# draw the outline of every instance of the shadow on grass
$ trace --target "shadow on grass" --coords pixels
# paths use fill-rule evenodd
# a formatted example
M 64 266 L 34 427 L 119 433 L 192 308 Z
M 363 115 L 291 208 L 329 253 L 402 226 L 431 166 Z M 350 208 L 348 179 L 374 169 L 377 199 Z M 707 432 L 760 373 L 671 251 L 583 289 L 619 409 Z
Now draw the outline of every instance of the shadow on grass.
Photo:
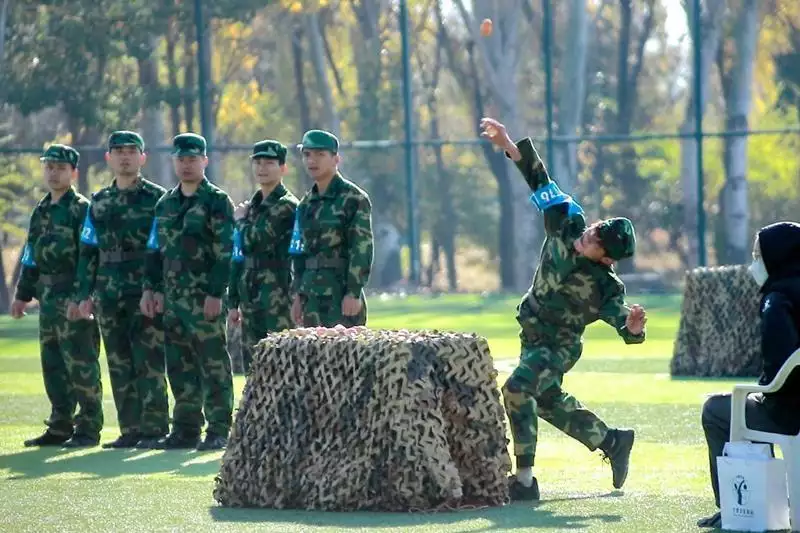
M 10 481 L 44 478 L 61 474 L 85 474 L 85 479 L 136 476 L 160 473 L 171 473 L 183 476 L 210 476 L 218 473 L 220 465 L 220 453 L 203 453 L 192 450 L 153 451 L 147 450 L 103 450 L 98 447 L 87 453 L 86 450 L 74 451 L 57 448 L 39 448 L 0 456 L 0 470 L 8 469 L 5 480 Z
M 323 526 L 345 528 L 364 528 L 409 527 L 429 525 L 451 525 L 470 520 L 481 519 L 492 523 L 481 529 L 471 531 L 516 530 L 526 530 L 533 528 L 579 530 L 589 528 L 595 523 L 618 523 L 623 519 L 619 514 L 591 514 L 583 515 L 561 514 L 548 510 L 548 505 L 567 501 L 615 497 L 623 493 L 615 492 L 599 495 L 586 495 L 546 500 L 536 503 L 519 502 L 507 506 L 470 510 L 443 512 L 395 513 L 367 512 L 330 512 L 316 511 L 212 507 L 209 511 L 212 519 L 219 522 L 270 523 L 303 524 L 307 526 Z

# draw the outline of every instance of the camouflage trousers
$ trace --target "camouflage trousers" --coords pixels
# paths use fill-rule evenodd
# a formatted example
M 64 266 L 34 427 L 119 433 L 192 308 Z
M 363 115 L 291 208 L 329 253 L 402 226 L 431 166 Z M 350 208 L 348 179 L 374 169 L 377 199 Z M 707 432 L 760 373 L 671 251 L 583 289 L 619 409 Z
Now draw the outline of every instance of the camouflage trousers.
M 205 319 L 203 312 L 205 296 L 193 294 L 176 297 L 166 296 L 164 317 L 165 347 L 168 380 L 174 396 L 173 429 L 199 435 L 205 418 L 208 422 L 207 432 L 227 437 L 232 422 L 233 400 L 233 387 L 231 361 L 226 344 L 225 317 L 224 312 L 210 321 Z
M 346 327 L 362 326 L 366 325 L 367 317 L 367 304 L 366 299 L 363 294 L 361 295 L 362 307 L 361 312 L 357 315 L 348 317 L 343 315 L 341 311 L 342 299 L 340 298 L 317 295 L 301 295 L 303 322 L 303 327 L 333 327 L 340 324 Z
M 100 335 L 97 323 L 93 320 L 68 321 L 66 317 L 67 300 L 59 299 L 54 301 L 42 303 L 39 316 L 39 334 L 41 362 L 45 389 L 51 405 L 51 413 L 46 423 L 51 433 L 62 436 L 76 433 L 99 439 L 103 425 L 102 388 L 99 359 Z M 77 405 L 81 409 L 74 415 Z
M 139 297 L 101 303 L 98 313 L 108 364 L 112 390 L 121 434 L 138 433 L 148 436 L 164 435 L 168 431 L 169 415 L 168 396 L 165 375 L 164 335 L 161 316 L 151 319 L 142 315 L 139 309 Z
M 562 389 L 563 375 L 571 369 L 580 357 L 582 349 L 581 345 L 555 347 L 542 344 L 523 344 L 519 364 L 502 387 L 505 409 L 508 416 L 514 442 L 514 453 L 519 467 L 533 466 L 537 443 L 539 417 L 583 444 L 592 451 L 598 448 L 605 438 L 608 431 L 606 424 L 571 395 Z
M 242 339 L 241 343 L 242 359 L 245 374 L 248 373 L 252 360 L 255 345 L 270 333 L 293 328 L 293 323 L 291 317 L 291 302 L 288 302 L 288 306 L 282 306 L 278 308 L 269 308 L 265 309 L 241 307 L 242 323 Z

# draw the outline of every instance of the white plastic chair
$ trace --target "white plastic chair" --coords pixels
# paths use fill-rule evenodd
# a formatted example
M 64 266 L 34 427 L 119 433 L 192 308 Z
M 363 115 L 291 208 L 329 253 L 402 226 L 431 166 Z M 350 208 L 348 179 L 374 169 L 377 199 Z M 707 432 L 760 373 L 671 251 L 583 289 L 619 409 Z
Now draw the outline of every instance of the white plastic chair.
M 782 451 L 787 470 L 791 526 L 793 531 L 800 531 L 800 435 L 785 435 L 753 430 L 747 427 L 745 417 L 747 396 L 752 393 L 771 393 L 779 391 L 795 368 L 800 366 L 800 349 L 797 349 L 786 361 L 770 384 L 764 386 L 745 384 L 734 386 L 732 394 L 730 442 L 741 441 L 771 443 L 780 447 Z

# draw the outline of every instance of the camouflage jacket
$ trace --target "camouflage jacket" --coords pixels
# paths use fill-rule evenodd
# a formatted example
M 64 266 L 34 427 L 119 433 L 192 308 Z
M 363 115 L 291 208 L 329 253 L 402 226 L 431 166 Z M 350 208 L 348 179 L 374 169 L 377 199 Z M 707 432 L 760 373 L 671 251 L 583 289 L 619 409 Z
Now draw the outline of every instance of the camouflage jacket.
M 49 192 L 35 207 L 30 218 L 29 231 L 21 260 L 22 268 L 20 279 L 17 286 L 15 299 L 28 302 L 35 297 L 43 303 L 60 298 L 72 298 L 74 294 L 77 265 L 79 260 L 79 244 L 81 225 L 89 205 L 89 200 L 71 188 L 58 201 L 53 203 Z
M 200 294 L 220 298 L 224 296 L 229 279 L 233 237 L 233 204 L 228 194 L 204 178 L 194 195 L 188 197 L 182 194 L 180 184 L 167 192 L 157 203 L 147 244 L 149 250 L 147 272 L 143 286 L 145 290 L 163 291 L 167 296 L 179 294 Z
M 520 322 L 535 336 L 545 335 L 578 338 L 583 334 L 585 327 L 599 319 L 614 327 L 627 344 L 644 342 L 645 332 L 635 336 L 628 331 L 625 324 L 630 308 L 626 305 L 624 285 L 611 266 L 592 261 L 579 255 L 574 248 L 574 240 L 580 237 L 587 226 L 583 210 L 574 199 L 560 191 L 549 175 L 530 138 L 517 142 L 522 158 L 516 164 L 532 191 L 531 200 L 543 213 L 546 236 L 541 252 L 540 261 L 531 286 L 518 307 Z
M 352 182 L 337 174 L 332 180 L 323 194 L 319 194 L 316 184 L 304 196 L 298 205 L 292 239 L 292 249 L 294 270 L 293 291 L 300 294 L 333 297 L 336 301 L 347 295 L 359 297 L 368 282 L 374 256 L 374 242 L 372 229 L 371 202 L 368 194 Z
M 111 185 L 93 194 L 81 233 L 81 247 L 76 298 L 80 301 L 95 293 L 100 300 L 111 302 L 127 297 L 140 297 L 142 290 L 142 279 L 145 273 L 146 245 L 153 218 L 156 203 L 166 191 L 163 187 L 140 177 L 130 189 L 118 189 L 115 179 Z
M 298 200 L 283 184 L 279 184 L 265 199 L 261 191 L 256 192 L 252 197 L 245 217 L 236 222 L 234 237 L 233 260 L 228 291 L 228 304 L 231 309 L 239 306 L 257 308 L 266 308 L 272 306 L 272 300 L 276 298 L 288 300 L 291 283 L 291 263 L 288 251 Z

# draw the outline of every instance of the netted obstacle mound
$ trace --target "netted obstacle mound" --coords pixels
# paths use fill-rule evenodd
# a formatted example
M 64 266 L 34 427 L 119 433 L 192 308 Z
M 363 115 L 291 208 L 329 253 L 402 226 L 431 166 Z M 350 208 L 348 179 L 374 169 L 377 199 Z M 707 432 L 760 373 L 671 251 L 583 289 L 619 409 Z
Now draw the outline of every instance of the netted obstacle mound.
M 373 510 L 394 511 L 427 510 L 463 505 L 502 505 L 508 501 L 507 473 L 511 470 L 502 404 L 487 340 L 474 335 L 432 332 L 384 331 L 342 327 L 297 329 L 271 335 L 259 342 L 214 488 L 214 499 L 223 506 L 341 510 Z
M 671 374 L 677 376 L 757 376 L 760 368 L 760 323 L 759 312 L 760 296 L 758 287 L 744 265 L 694 269 L 687 273 L 678 335 L 674 345 L 674 352 L 671 364 Z

